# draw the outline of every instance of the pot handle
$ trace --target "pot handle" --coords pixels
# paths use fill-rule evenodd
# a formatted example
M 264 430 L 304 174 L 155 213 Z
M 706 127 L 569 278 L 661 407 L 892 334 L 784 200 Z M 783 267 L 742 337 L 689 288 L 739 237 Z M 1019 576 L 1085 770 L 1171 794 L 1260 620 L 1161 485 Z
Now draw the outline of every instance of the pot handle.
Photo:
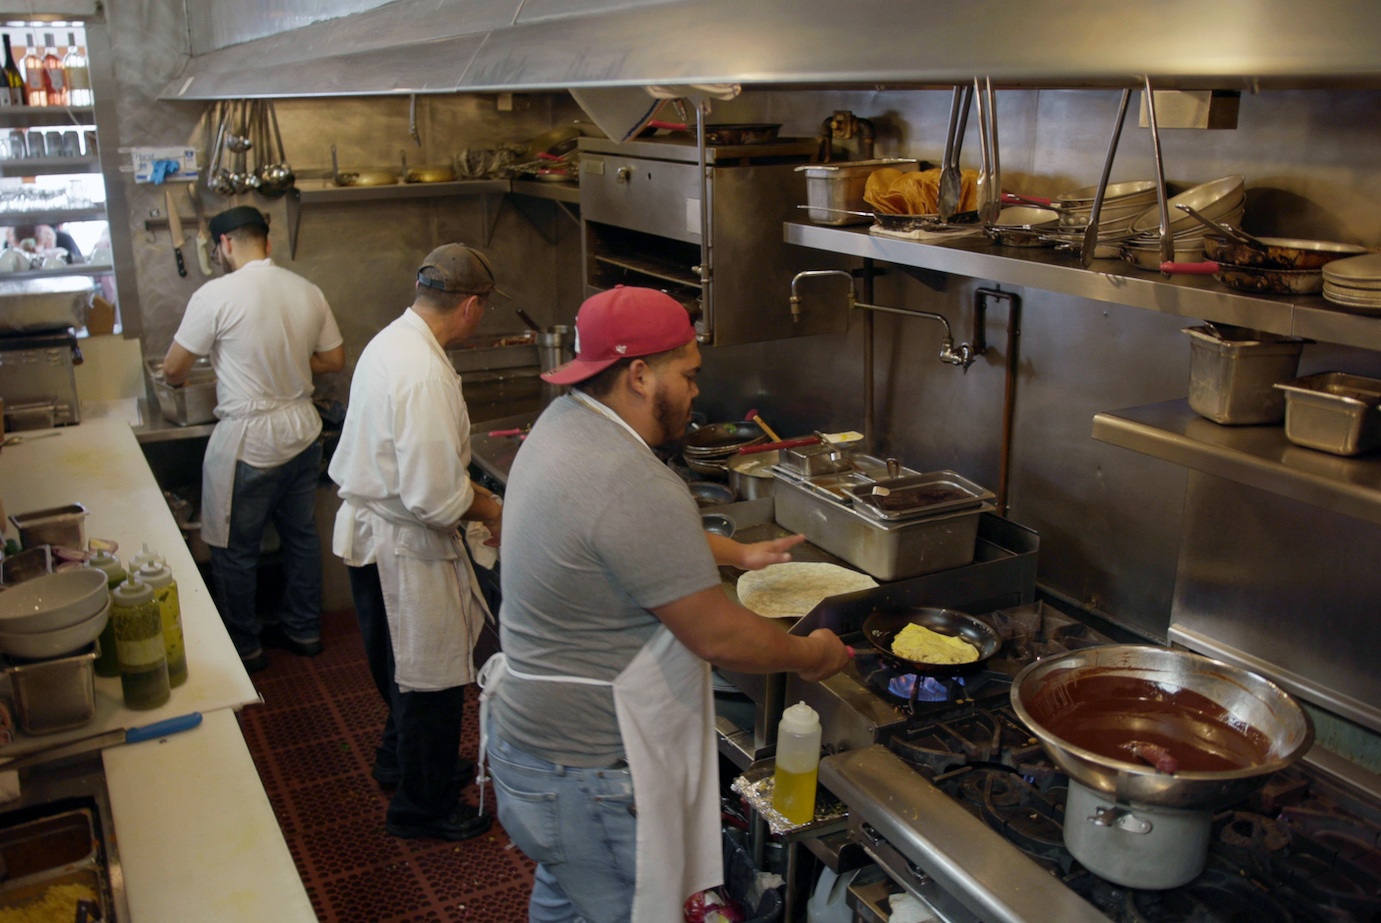
M 1187 274 L 1210 275 L 1220 272 L 1220 264 L 1213 261 L 1207 261 L 1195 263 L 1180 263 L 1167 261 L 1160 264 L 1160 272 L 1174 274 Z
M 682 123 L 659 120 L 651 120 L 646 123 L 646 127 L 670 131 L 677 131 L 686 132 L 691 130 L 686 123 Z
M 822 440 L 815 436 L 801 437 L 775 442 L 763 443 L 744 447 L 739 449 L 737 455 L 747 455 L 814 444 L 818 443 Z

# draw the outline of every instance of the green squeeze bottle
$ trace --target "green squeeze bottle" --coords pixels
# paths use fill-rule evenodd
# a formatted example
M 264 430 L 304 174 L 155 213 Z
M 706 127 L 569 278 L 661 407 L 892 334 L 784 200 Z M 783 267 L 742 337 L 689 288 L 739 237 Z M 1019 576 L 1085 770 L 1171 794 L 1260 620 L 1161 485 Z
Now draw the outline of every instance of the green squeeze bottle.
M 114 589 L 111 617 L 115 624 L 116 645 L 119 661 L 121 683 L 125 707 L 132 709 L 152 709 L 164 704 L 171 696 L 160 609 L 152 588 L 132 576 Z
M 187 681 L 188 670 L 180 612 L 180 603 L 177 584 L 166 562 L 152 561 L 138 568 L 136 578 L 150 587 L 159 606 L 170 687 L 176 688 Z
M 119 675 L 119 665 L 116 647 L 114 618 L 110 618 L 99 636 L 99 653 L 94 665 L 96 674 L 103 677 L 114 677 Z M 128 575 L 118 558 L 108 551 L 96 551 L 86 562 L 87 566 L 101 570 L 106 574 L 108 590 L 112 592 Z

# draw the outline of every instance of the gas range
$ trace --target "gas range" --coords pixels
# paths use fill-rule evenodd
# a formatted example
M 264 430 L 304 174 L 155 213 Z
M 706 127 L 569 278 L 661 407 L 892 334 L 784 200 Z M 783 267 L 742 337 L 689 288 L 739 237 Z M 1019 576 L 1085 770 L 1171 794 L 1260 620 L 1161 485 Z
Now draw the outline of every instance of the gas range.
M 1168 890 L 1137 890 L 1114 885 L 1082 867 L 1065 848 L 1063 833 L 1069 779 L 1047 756 L 1010 706 L 1010 679 L 1034 658 L 1111 641 L 1061 615 L 1032 606 L 982 615 L 1004 638 L 1004 648 L 985 668 L 960 682 L 927 681 L 916 688 L 862 648 L 854 665 L 828 688 L 822 683 L 813 701 L 838 752 L 821 761 L 820 782 L 848 806 L 850 835 L 896 884 L 929 903 L 945 921 L 1126 921 L 1130 923 L 1211 923 L 1243 920 L 1328 922 L 1381 920 L 1381 804 L 1304 763 L 1277 774 L 1253 797 L 1214 814 L 1207 869 L 1186 885 Z M 857 744 L 869 726 L 873 740 Z M 867 703 L 861 716 L 851 703 Z

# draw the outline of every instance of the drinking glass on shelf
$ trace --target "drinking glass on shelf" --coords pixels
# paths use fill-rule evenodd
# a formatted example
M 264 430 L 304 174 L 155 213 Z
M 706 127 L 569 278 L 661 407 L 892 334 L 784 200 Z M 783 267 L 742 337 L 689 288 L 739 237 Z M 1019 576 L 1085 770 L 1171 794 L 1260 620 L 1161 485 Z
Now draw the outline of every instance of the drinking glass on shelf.
M 62 132 L 58 130 L 50 130 L 45 133 L 45 145 L 49 157 L 58 157 L 63 156 Z
M 76 130 L 68 130 L 62 133 L 62 141 L 61 146 L 63 156 L 72 157 L 79 157 L 81 154 L 80 136 Z
M 44 135 L 41 131 L 34 130 L 28 132 L 27 138 L 28 154 L 29 158 L 42 158 L 46 156 L 46 147 Z
M 27 144 L 25 132 L 19 129 L 15 129 L 9 132 L 8 139 L 8 151 L 6 156 L 13 159 L 22 159 L 27 157 Z

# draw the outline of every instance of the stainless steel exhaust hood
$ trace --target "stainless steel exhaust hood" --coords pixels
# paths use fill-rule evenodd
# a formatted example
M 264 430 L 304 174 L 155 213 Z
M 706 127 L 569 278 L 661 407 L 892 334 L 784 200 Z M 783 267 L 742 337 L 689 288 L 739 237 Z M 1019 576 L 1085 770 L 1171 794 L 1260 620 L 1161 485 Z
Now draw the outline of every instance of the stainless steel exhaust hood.
M 541 90 L 588 86 L 725 83 L 782 87 L 952 84 L 982 73 L 1007 86 L 1126 86 L 1147 73 L 1165 88 L 1252 88 L 1256 86 L 1381 86 L 1381 5 L 1369 0 L 1224 0 L 1213 4 L 1184 0 L 1110 6 L 1103 0 L 973 0 L 959 5 L 949 0 L 858 0 L 841 7 L 838 0 L 403 0 L 382 7 L 199 55 L 159 94 L 163 100 Z

